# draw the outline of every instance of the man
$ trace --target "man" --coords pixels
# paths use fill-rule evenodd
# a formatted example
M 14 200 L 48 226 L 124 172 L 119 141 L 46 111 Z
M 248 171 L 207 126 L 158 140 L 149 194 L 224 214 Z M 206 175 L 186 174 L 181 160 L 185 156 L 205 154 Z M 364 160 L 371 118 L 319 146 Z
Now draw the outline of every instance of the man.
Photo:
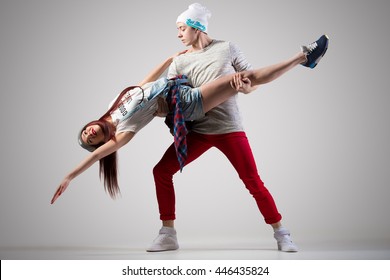
M 224 153 L 236 170 L 239 176 L 254 199 L 266 223 L 272 226 L 279 251 L 297 252 L 298 248 L 291 240 L 289 231 L 281 225 L 282 217 L 277 208 L 273 198 L 260 178 L 252 152 L 242 124 L 236 98 L 235 96 L 208 112 L 203 118 L 192 123 L 191 131 L 187 136 L 187 154 L 186 165 L 196 159 L 209 149 L 215 147 Z M 240 50 L 233 43 L 212 39 L 208 34 L 208 20 L 212 14 L 207 8 L 195 2 L 177 18 L 178 37 L 184 45 L 189 47 L 187 52 L 175 58 L 168 71 L 168 79 L 182 74 L 188 75 L 191 86 L 197 87 L 221 76 L 250 69 L 252 68 Z M 171 250 L 179 249 L 174 223 L 175 217 L 175 196 L 173 182 L 173 176 L 180 168 L 173 143 L 165 153 L 153 170 L 162 227 L 157 237 L 147 251 L 151 252 Z M 314 68 L 324 53 L 315 62 L 309 61 L 304 66 Z

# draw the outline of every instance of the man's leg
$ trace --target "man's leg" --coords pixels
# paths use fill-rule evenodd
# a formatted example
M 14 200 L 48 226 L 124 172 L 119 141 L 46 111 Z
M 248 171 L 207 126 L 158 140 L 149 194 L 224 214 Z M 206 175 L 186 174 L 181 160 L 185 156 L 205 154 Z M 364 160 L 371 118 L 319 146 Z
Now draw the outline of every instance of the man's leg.
M 265 222 L 273 227 L 275 233 L 274 236 L 277 241 L 278 249 L 283 251 L 292 252 L 296 252 L 298 247 L 291 241 L 289 231 L 281 226 L 281 220 L 282 217 L 278 210 L 273 198 L 259 176 L 255 160 L 248 140 L 244 132 L 237 132 L 225 135 L 216 136 L 215 146 L 225 154 L 236 170 L 240 178 L 243 182 L 250 193 L 254 198 L 260 211 L 264 218 Z
M 178 249 L 176 234 L 174 227 L 175 213 L 175 194 L 173 180 L 174 174 L 181 169 L 180 168 L 173 143 L 167 150 L 161 159 L 154 168 L 153 171 L 160 214 L 163 226 L 160 230 L 159 234 L 147 251 L 152 252 Z M 211 148 L 211 145 L 207 143 L 202 135 L 192 132 L 187 135 L 187 156 L 186 165 L 195 160 L 210 148 Z
M 271 224 L 279 222 L 282 218 L 280 213 L 279 213 L 273 198 L 265 186 L 258 173 L 257 167 L 245 132 L 237 132 L 223 135 L 224 138 L 216 136 L 215 146 L 227 157 L 237 172 L 240 178 L 250 193 L 254 198 L 261 213 L 266 223 Z

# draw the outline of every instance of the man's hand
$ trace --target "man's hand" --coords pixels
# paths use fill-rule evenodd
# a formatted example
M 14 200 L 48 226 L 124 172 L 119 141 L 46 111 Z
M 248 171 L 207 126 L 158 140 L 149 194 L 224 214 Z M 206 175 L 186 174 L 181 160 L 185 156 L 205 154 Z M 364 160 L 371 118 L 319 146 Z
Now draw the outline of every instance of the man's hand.
M 250 79 L 245 77 L 242 77 L 241 73 L 236 73 L 230 82 L 231 87 L 237 91 L 242 93 L 247 94 L 253 91 L 258 87 L 256 86 L 252 86 L 251 83 Z

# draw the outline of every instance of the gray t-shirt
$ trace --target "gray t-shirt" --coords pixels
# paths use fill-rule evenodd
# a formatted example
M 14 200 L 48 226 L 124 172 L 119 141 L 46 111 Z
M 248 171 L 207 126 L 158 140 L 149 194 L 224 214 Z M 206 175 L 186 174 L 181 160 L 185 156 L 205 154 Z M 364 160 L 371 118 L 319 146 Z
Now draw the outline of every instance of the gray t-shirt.
M 186 53 L 175 58 L 169 68 L 168 73 L 168 79 L 181 74 L 187 75 L 191 85 L 194 87 L 198 87 L 206 83 L 214 80 L 222 76 L 233 73 L 251 69 L 252 67 L 247 61 L 242 52 L 233 43 L 219 40 L 214 40 L 205 48 L 197 52 Z M 193 122 L 193 131 L 204 134 L 220 134 L 243 131 L 243 127 L 240 113 L 237 102 L 237 94 L 223 103 L 206 113 L 205 117 Z

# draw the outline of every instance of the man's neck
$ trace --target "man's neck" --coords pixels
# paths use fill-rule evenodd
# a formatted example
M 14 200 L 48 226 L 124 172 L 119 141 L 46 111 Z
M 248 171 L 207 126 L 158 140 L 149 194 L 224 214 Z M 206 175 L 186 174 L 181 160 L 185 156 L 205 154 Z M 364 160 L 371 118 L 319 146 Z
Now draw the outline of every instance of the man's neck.
M 192 45 L 192 51 L 197 51 L 201 50 L 205 48 L 211 44 L 213 40 L 206 34 L 202 34 L 199 38 L 199 39 L 196 43 Z

